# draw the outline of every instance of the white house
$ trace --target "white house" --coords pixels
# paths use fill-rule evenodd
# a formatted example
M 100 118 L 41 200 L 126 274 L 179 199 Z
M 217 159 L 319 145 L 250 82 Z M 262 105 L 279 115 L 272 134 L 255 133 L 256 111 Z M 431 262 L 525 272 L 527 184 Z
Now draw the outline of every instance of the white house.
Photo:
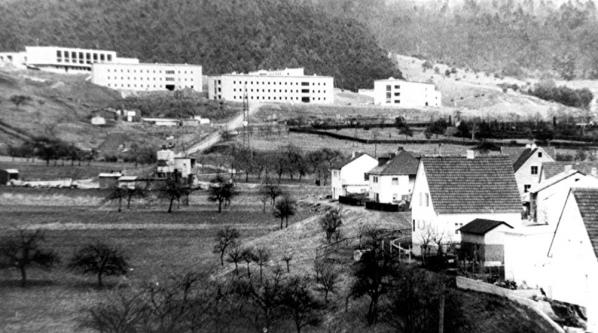
M 515 177 L 520 194 L 523 202 L 529 209 L 529 191 L 532 186 L 540 182 L 540 175 L 543 163 L 554 161 L 552 157 L 546 152 L 544 148 L 536 146 L 535 143 L 527 146 L 520 154 L 513 164 L 513 169 L 515 173 Z
M 440 236 L 447 242 L 461 242 L 461 237 L 459 230 L 463 225 L 477 218 L 502 221 L 515 228 L 521 224 L 521 202 L 511 163 L 507 155 L 474 156 L 473 152 L 469 150 L 467 157 L 455 156 L 427 156 L 421 158 L 416 177 L 411 204 L 412 214 L 412 241 L 416 254 L 424 238 L 430 233 Z
M 441 93 L 436 88 L 434 84 L 414 82 L 391 78 L 384 80 L 378 80 L 374 81 L 374 104 L 392 107 L 437 107 L 441 106 Z
M 91 118 L 91 124 L 97 126 L 107 125 L 106 124 L 106 120 L 103 116 L 99 115 L 96 115 Z
M 304 75 L 304 68 L 288 68 L 283 70 L 269 71 L 262 70 L 245 74 L 237 73 L 226 74 L 208 78 L 208 93 L 209 99 L 243 102 L 245 97 L 247 102 L 301 103 L 332 104 L 334 100 L 334 81 L 331 76 Z
M 368 172 L 369 191 L 369 199 L 376 202 L 385 203 L 396 203 L 402 201 L 410 202 L 416 174 L 419 164 L 419 160 L 410 153 L 401 149 L 396 154 L 392 154 L 386 158 L 380 158 L 377 166 Z
M 598 178 L 586 175 L 579 171 L 571 169 L 560 173 L 533 186 L 530 190 L 530 217 L 532 221 L 541 224 L 547 224 L 554 227 L 558 221 L 559 216 L 564 204 L 570 188 L 575 187 L 598 187 Z
M 137 63 L 132 64 L 124 63 L 94 63 L 92 67 L 92 73 L 91 82 L 95 84 L 121 91 L 169 91 L 185 89 L 190 89 L 198 92 L 202 92 L 202 66 L 196 65 L 181 64 Z
M 340 196 L 356 193 L 365 193 L 368 188 L 368 182 L 366 178 L 366 173 L 377 165 L 378 161 L 369 155 L 364 153 L 354 153 L 349 161 L 344 161 L 336 165 L 331 168 L 331 182 L 332 198 L 336 200 Z
M 569 191 L 563 210 L 560 216 L 548 254 L 550 269 L 550 295 L 554 299 L 586 307 L 588 321 L 588 332 L 598 332 L 598 189 L 574 188 Z
M 572 170 L 576 170 L 581 172 L 586 175 L 590 175 L 598 178 L 598 162 L 590 162 L 568 161 L 564 162 L 560 161 L 555 161 L 553 162 L 543 162 L 540 174 L 540 181 L 543 181 L 561 173 L 567 171 Z

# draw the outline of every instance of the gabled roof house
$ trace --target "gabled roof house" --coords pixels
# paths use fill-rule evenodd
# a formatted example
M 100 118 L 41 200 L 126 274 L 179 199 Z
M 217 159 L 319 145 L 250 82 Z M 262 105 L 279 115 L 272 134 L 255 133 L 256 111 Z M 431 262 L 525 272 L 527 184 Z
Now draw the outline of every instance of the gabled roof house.
M 336 200 L 341 196 L 345 196 L 351 194 L 366 194 L 368 187 L 368 182 L 366 172 L 378 165 L 378 160 L 370 155 L 363 153 L 353 153 L 350 159 L 339 162 L 331 167 L 331 184 L 332 198 Z
M 468 157 L 456 156 L 433 156 L 421 158 L 416 177 L 411 204 L 412 214 L 412 241 L 414 245 L 421 244 L 424 237 L 431 232 L 441 236 L 448 242 L 459 242 L 461 238 L 459 229 L 465 224 L 477 218 L 503 221 L 511 226 L 515 227 L 521 224 L 521 202 L 511 163 L 508 157 L 503 155 L 474 156 L 472 152 L 468 152 Z
M 415 182 L 415 178 L 419 164 L 419 160 L 410 153 L 404 150 L 400 149 L 397 153 L 378 159 L 378 165 L 368 172 L 369 188 L 369 199 L 376 202 L 385 203 L 396 203 L 403 200 L 409 202 L 411 199 L 412 190 Z
M 569 192 L 558 222 L 548 253 L 550 271 L 546 275 L 551 278 L 547 288 L 553 299 L 579 305 L 586 308 L 588 332 L 598 332 L 598 188 L 572 188 Z
M 543 163 L 548 162 L 553 162 L 554 160 L 546 151 L 544 148 L 532 144 L 527 146 L 519 155 L 513 164 L 513 170 L 515 174 L 515 177 L 522 201 L 525 203 L 529 203 L 529 189 L 534 185 L 540 182 L 540 175 Z

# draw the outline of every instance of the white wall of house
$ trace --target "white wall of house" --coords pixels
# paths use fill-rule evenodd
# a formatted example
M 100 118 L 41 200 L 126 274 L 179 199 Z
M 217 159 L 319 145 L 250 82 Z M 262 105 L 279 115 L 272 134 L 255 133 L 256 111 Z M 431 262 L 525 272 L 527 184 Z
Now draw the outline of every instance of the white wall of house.
M 333 199 L 337 199 L 341 195 L 346 195 L 350 193 L 366 193 L 368 189 L 368 180 L 365 179 L 365 173 L 366 173 L 378 165 L 378 160 L 366 154 L 364 154 L 345 165 L 339 170 L 331 170 L 331 187 Z
M 374 81 L 374 104 L 392 107 L 439 107 L 441 104 L 441 93 L 436 88 L 434 84 L 414 82 L 390 78 L 386 80 L 378 80 Z
M 534 185 L 540 183 L 540 173 L 543 162 L 554 162 L 553 158 L 548 155 L 542 147 L 537 147 L 537 149 L 534 153 L 515 173 L 515 177 L 522 200 L 526 202 L 529 201 L 529 188 Z
M 537 226 L 524 226 L 510 230 L 504 232 L 504 249 L 505 279 L 515 281 L 519 285 L 526 285 L 533 288 L 543 287 L 548 294 L 547 285 L 547 269 L 546 267 L 548 250 L 552 239 L 554 228 L 547 226 L 535 225 Z
M 547 224 L 555 227 L 562 211 L 568 194 L 571 187 L 578 186 L 587 186 L 598 187 L 598 178 L 587 176 L 578 173 L 570 176 L 538 192 L 537 193 L 537 198 L 535 203 L 536 207 L 536 223 Z
M 375 201 L 382 203 L 395 203 L 403 200 L 403 196 L 410 196 L 416 179 L 412 176 L 406 175 L 370 175 L 369 180 L 369 199 Z
M 576 202 L 570 195 L 565 206 L 549 254 L 550 275 L 551 279 L 550 287 L 552 298 L 586 307 L 588 311 L 589 322 L 596 328 L 598 321 L 597 305 L 598 301 L 598 261 L 595 254 Z

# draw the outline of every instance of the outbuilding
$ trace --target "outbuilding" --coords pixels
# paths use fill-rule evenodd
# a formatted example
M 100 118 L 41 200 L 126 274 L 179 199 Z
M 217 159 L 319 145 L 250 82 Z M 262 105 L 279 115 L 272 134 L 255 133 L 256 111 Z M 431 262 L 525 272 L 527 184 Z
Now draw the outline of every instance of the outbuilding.
M 9 184 L 11 180 L 18 180 L 19 178 L 19 171 L 16 169 L 0 169 L 0 185 L 7 185 Z
M 479 263 L 481 267 L 492 267 L 504 265 L 504 232 L 514 227 L 503 221 L 478 218 L 473 220 L 459 229 L 461 236 L 461 248 L 463 257 L 471 261 Z
M 122 173 L 118 172 L 111 172 L 109 173 L 100 173 L 98 177 L 99 179 L 99 187 L 102 189 L 112 188 L 118 186 L 119 184 L 119 179 L 122 175 Z

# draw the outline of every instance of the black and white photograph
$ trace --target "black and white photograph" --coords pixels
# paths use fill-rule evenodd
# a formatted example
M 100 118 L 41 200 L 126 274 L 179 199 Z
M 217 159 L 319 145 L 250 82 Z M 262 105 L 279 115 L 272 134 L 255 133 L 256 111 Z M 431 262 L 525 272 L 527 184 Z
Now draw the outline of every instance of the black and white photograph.
M 598 333 L 598 101 L 598 0 L 0 0 L 0 333 L 587 333 Z

